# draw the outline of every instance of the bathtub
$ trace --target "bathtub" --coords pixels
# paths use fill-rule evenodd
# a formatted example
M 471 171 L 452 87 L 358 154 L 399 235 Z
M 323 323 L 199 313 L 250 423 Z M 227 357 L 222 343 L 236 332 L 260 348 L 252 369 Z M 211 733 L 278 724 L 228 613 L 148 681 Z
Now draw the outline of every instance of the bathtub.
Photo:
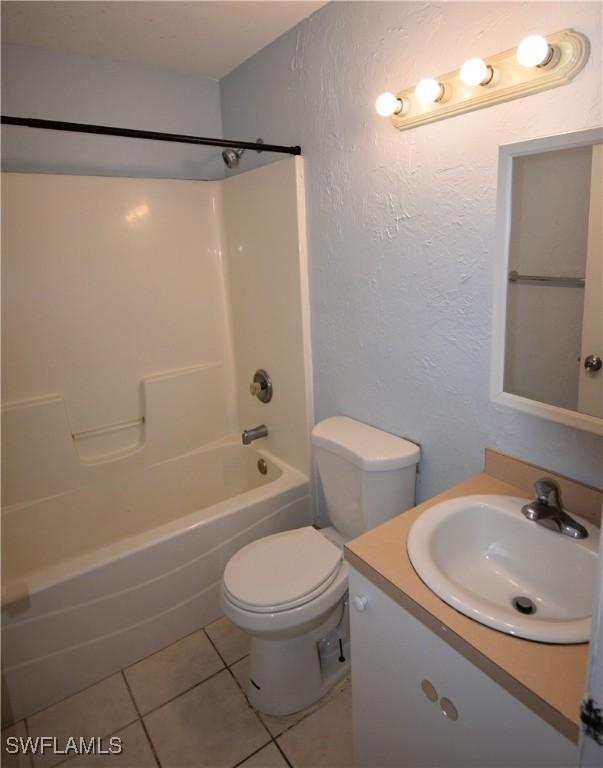
M 265 452 L 228 441 L 135 472 L 118 475 L 114 464 L 106 482 L 92 484 L 60 495 L 4 509 L 2 515 L 2 646 L 3 666 L 2 685 L 4 725 L 29 715 L 162 648 L 220 616 L 219 587 L 225 562 L 243 545 L 268 534 L 310 523 L 309 478 Z M 259 472 L 258 459 L 265 460 L 266 475 Z

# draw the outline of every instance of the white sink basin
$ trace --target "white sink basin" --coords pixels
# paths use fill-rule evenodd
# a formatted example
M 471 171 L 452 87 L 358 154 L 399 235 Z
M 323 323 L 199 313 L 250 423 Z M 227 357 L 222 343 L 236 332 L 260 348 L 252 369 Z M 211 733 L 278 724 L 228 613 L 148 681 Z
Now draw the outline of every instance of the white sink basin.
M 506 633 L 533 640 L 551 643 L 579 643 L 589 641 L 596 579 L 599 531 L 595 526 L 573 515 L 589 532 L 587 539 L 577 540 L 545 528 L 527 519 L 520 510 L 530 499 L 493 495 L 477 495 L 457 498 L 434 505 L 417 518 L 410 531 L 407 544 L 409 557 L 417 573 L 426 585 L 445 602 L 476 621 Z M 528 598 L 522 604 L 524 613 L 513 604 L 515 598 Z

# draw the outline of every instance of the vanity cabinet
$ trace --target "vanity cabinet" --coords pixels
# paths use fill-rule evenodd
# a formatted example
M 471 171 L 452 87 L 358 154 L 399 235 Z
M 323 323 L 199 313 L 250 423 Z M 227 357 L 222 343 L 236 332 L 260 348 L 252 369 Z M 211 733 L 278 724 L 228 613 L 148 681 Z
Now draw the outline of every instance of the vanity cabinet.
M 427 768 L 485 768 L 491 766 L 502 768 L 548 768 L 577 766 L 578 748 L 475 666 L 352 567 L 349 580 L 351 612 L 353 713 L 355 761 L 357 768 Z

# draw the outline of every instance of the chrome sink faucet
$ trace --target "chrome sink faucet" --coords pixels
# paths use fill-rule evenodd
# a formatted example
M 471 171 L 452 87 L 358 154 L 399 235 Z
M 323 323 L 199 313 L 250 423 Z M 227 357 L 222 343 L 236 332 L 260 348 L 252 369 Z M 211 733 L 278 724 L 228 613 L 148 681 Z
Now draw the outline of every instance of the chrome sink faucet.
M 534 489 L 537 499 L 522 507 L 523 514 L 530 520 L 559 533 L 578 539 L 583 539 L 589 536 L 586 529 L 563 510 L 561 506 L 560 490 L 558 484 L 550 478 L 541 478 L 535 482 Z
M 242 441 L 243 445 L 250 445 L 253 441 L 268 435 L 268 428 L 263 424 L 242 432 Z

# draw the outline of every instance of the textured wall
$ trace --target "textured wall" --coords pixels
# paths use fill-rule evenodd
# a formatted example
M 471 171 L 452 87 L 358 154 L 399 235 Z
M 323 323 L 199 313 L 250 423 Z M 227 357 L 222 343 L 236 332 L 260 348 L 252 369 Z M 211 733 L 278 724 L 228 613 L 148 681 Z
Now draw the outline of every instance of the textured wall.
M 126 63 L 30 47 L 2 45 L 2 113 L 8 115 L 59 120 L 217 137 L 222 135 L 218 81 Z M 128 139 L 44 131 L 14 127 L 2 127 L 2 170 L 201 179 L 222 178 L 224 167 L 218 149 Z
M 268 141 L 302 145 L 305 158 L 311 288 L 316 418 L 343 413 L 418 441 L 423 449 L 419 495 L 424 499 L 481 468 L 484 446 L 495 447 L 591 483 L 601 482 L 601 443 L 599 438 L 490 403 L 489 384 L 498 146 L 502 144 L 595 126 L 601 123 L 601 6 L 596 3 L 336 3 L 330 4 L 261 51 L 220 82 L 224 134 L 261 135 Z M 571 26 L 589 35 L 593 49 L 589 63 L 572 85 L 400 133 L 376 115 L 373 105 L 378 92 L 404 88 L 426 75 L 437 75 L 458 67 L 469 55 L 486 56 L 514 46 L 524 35 L 534 31 L 553 32 Z M 243 167 L 273 158 L 247 155 Z

